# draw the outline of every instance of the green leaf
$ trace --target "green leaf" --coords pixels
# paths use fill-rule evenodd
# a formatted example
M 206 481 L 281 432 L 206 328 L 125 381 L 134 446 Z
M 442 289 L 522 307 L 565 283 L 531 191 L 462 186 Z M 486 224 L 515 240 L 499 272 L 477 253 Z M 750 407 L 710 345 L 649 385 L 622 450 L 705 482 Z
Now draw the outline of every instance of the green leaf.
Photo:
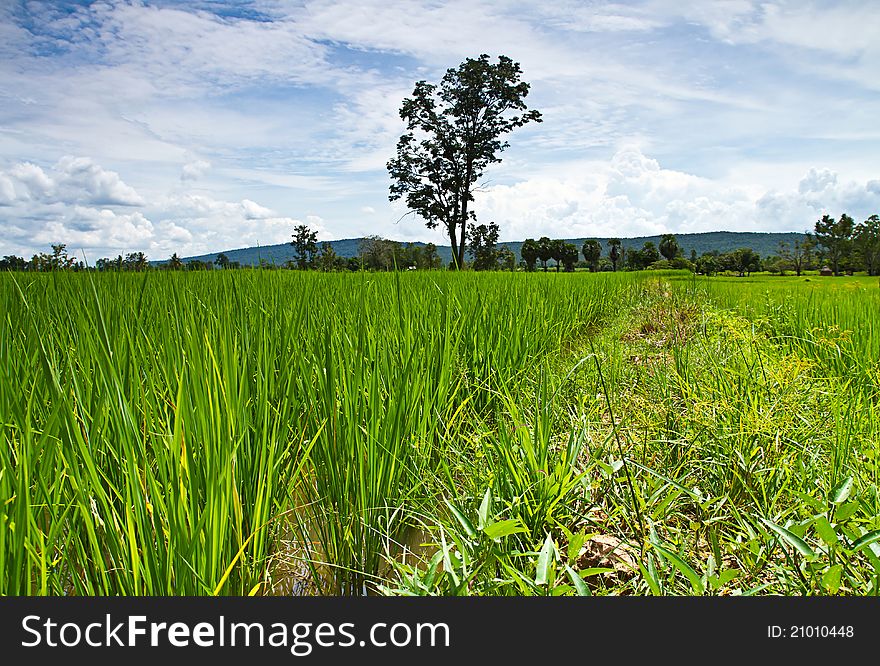
M 589 588 L 585 583 L 581 576 L 570 566 L 566 564 L 565 569 L 567 574 L 578 594 L 578 596 L 591 596 Z
M 537 562 L 537 569 L 535 583 L 539 585 L 544 585 L 548 583 L 550 568 L 552 560 L 552 554 L 554 550 L 554 544 L 551 535 L 548 534 L 539 554 Z
M 814 523 L 818 534 L 823 541 L 829 546 L 834 546 L 839 543 L 839 539 L 833 527 L 824 515 L 817 517 Z
M 720 585 L 724 585 L 730 582 L 739 576 L 740 572 L 738 569 L 729 569 L 723 571 L 719 573 L 718 578 Z
M 784 528 L 762 517 L 761 521 L 781 538 L 792 546 L 805 557 L 812 558 L 816 557 L 816 553 L 812 550 L 808 544 L 795 534 Z
M 858 539 L 853 543 L 852 550 L 857 551 L 871 544 L 880 540 L 880 530 L 876 530 L 865 534 Z
M 696 594 L 702 595 L 705 589 L 701 578 L 680 556 L 670 550 L 665 548 L 657 543 L 652 544 L 663 557 L 669 560 L 675 568 L 688 578 Z
M 587 535 L 580 531 L 579 533 L 571 535 L 568 546 L 568 557 L 569 561 L 574 562 L 576 561 L 584 544 L 587 539 Z
M 658 576 L 651 557 L 647 557 L 647 566 L 640 561 L 639 564 L 640 571 L 641 571 L 652 592 L 656 596 L 661 596 L 662 592 Z
M 840 505 L 835 513 L 835 517 L 838 522 L 845 521 L 851 517 L 855 513 L 858 508 L 858 502 L 854 501 Z
M 515 519 L 510 519 L 494 523 L 484 528 L 483 533 L 491 539 L 496 540 L 518 533 L 527 533 L 528 529 L 519 518 Z
M 580 577 L 585 578 L 591 576 L 608 573 L 611 573 L 615 571 L 615 569 L 610 567 L 592 567 L 584 569 L 578 571 Z
M 473 525 L 470 521 L 457 507 L 447 500 L 445 502 L 470 538 L 477 538 L 477 532 Z
M 836 594 L 840 587 L 841 578 L 843 569 L 842 565 L 838 564 L 833 566 L 822 576 L 822 582 L 823 586 L 829 594 Z
M 852 476 L 844 478 L 832 491 L 831 496 L 832 503 L 837 504 L 843 503 L 851 495 L 854 480 Z
M 821 511 L 824 510 L 825 506 L 821 501 L 805 493 L 798 491 L 793 491 L 793 495 L 799 499 L 803 502 L 807 504 L 813 509 L 817 511 Z
M 478 511 L 478 529 L 483 530 L 489 525 L 491 524 L 492 518 L 491 514 L 493 501 L 492 500 L 491 487 L 488 487 L 485 494 Z

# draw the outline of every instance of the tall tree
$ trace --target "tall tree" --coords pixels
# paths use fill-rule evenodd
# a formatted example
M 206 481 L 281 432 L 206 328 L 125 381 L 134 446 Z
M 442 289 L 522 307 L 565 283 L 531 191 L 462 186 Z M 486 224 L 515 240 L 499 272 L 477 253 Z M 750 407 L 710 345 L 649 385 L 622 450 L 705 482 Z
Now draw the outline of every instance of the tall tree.
M 566 244 L 564 240 L 560 239 L 555 239 L 550 242 L 550 256 L 555 262 L 555 267 L 557 273 L 559 270 L 566 252 L 565 247 Z
M 441 260 L 437 252 L 437 248 L 435 244 L 429 242 L 425 244 L 422 254 L 423 265 L 420 267 L 427 269 L 431 269 L 440 268 Z
M 144 252 L 139 251 L 132 253 L 128 253 L 122 263 L 122 269 L 125 270 L 135 271 L 139 272 L 147 269 L 148 265 L 148 259 Z
M 23 271 L 27 269 L 28 261 L 22 257 L 15 255 L 5 255 L 0 262 L 0 270 Z
M 741 278 L 747 276 L 752 272 L 760 270 L 761 261 L 759 256 L 755 251 L 750 248 L 740 248 L 721 257 L 721 261 L 725 268 L 729 270 L 735 270 Z
M 561 259 L 566 272 L 573 272 L 578 259 L 579 254 L 576 245 L 569 243 L 563 243 Z
M 216 258 L 215 262 L 223 269 L 227 269 L 230 265 L 230 260 L 225 253 L 220 253 Z
M 659 253 L 668 261 L 672 261 L 682 252 L 676 238 L 673 234 L 663 234 L 659 243 Z
M 591 272 L 597 272 L 599 261 L 601 258 L 601 254 L 602 250 L 600 242 L 597 240 L 592 239 L 585 241 L 582 247 L 582 252 Z
M 468 250 L 472 258 L 474 270 L 491 270 L 497 268 L 497 253 L 496 246 L 499 235 L 499 228 L 496 223 L 492 222 L 487 225 L 472 225 L 469 234 Z
M 534 110 L 528 111 L 524 100 L 531 86 L 521 80 L 521 66 L 506 56 L 500 55 L 497 63 L 491 63 L 488 55 L 484 54 L 475 59 L 467 58 L 459 67 L 448 69 L 439 86 L 418 80 L 411 97 L 404 100 L 399 115 L 406 123 L 407 130 L 397 142 L 397 155 L 386 164 L 392 180 L 389 199 L 394 201 L 405 197 L 408 208 L 422 217 L 429 228 L 443 227 L 450 237 L 454 267 L 463 266 L 468 223 L 476 218 L 470 206 L 475 185 L 489 165 L 500 161 L 499 154 L 509 145 L 502 136 L 531 121 L 541 122 L 541 114 Z
M 516 267 L 516 262 L 515 255 L 511 249 L 505 245 L 498 250 L 497 255 L 497 265 L 501 270 L 514 271 Z
M 317 252 L 317 232 L 311 230 L 306 224 L 300 224 L 295 227 L 291 242 L 296 254 L 296 265 L 301 270 L 308 268 Z
M 796 239 L 791 246 L 782 241 L 779 244 L 779 255 L 784 261 L 787 266 L 795 270 L 797 276 L 801 276 L 803 271 L 807 268 L 811 260 L 815 242 L 811 234 L 807 233 L 803 240 Z
M 845 261 L 851 249 L 854 219 L 844 213 L 837 222 L 827 214 L 817 221 L 815 227 L 815 237 L 817 242 L 825 248 L 827 258 L 835 275 L 839 275 L 841 263 Z
M 547 263 L 552 257 L 553 250 L 552 246 L 552 242 L 546 235 L 537 241 L 537 255 L 539 260 L 541 261 L 544 272 L 547 270 Z
M 521 247 L 520 252 L 522 259 L 526 264 L 527 271 L 535 271 L 535 265 L 538 259 L 539 247 L 537 242 L 533 238 L 528 238 L 523 243 Z
M 611 262 L 613 271 L 617 271 L 618 262 L 621 257 L 621 242 L 618 238 L 613 238 L 608 240 L 609 250 L 609 259 Z
M 183 267 L 183 263 L 175 251 L 172 255 L 167 265 L 170 270 L 181 270 Z
M 868 275 L 875 276 L 880 272 L 880 217 L 876 213 L 858 224 L 854 231 L 854 240 L 856 249 Z
M 323 242 L 321 245 L 321 249 L 318 258 L 318 263 L 322 271 L 331 271 L 336 268 L 337 256 L 331 242 Z

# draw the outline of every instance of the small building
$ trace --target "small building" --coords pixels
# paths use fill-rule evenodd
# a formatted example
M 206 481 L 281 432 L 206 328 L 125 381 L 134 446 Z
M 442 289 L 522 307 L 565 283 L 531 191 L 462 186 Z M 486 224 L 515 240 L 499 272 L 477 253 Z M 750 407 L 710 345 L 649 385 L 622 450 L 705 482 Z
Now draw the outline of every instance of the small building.
M 833 272 L 831 268 L 826 265 L 821 268 L 819 272 L 820 276 L 833 276 Z

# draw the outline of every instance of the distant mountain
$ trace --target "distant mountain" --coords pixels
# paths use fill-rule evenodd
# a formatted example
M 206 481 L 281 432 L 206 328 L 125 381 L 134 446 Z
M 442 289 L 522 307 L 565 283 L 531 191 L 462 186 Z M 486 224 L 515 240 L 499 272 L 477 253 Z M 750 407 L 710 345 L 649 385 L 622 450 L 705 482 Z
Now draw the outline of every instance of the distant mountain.
M 698 255 L 716 250 L 723 254 L 741 247 L 750 247 L 763 257 L 777 254 L 780 241 L 790 244 L 795 240 L 803 239 L 804 234 L 795 232 L 735 232 L 721 231 L 689 234 L 675 234 L 686 258 L 693 248 Z M 289 243 L 274 245 L 226 250 L 222 251 L 230 260 L 245 265 L 259 265 L 261 258 L 270 264 L 281 265 L 294 258 L 294 251 Z M 342 257 L 357 256 L 360 238 L 330 241 L 336 254 Z M 625 248 L 641 248 L 648 240 L 659 246 L 660 235 L 619 239 Z M 451 248 L 447 245 L 438 245 L 437 250 L 445 266 L 451 259 Z M 522 241 L 501 242 L 498 246 L 506 246 L 514 252 L 519 262 Z M 214 261 L 221 252 L 184 258 L 184 262 L 193 259 L 204 261 Z M 580 249 L 587 238 L 565 239 Z M 599 238 L 603 251 L 603 256 L 607 254 L 608 238 Z M 412 244 L 423 247 L 425 243 L 417 242 Z

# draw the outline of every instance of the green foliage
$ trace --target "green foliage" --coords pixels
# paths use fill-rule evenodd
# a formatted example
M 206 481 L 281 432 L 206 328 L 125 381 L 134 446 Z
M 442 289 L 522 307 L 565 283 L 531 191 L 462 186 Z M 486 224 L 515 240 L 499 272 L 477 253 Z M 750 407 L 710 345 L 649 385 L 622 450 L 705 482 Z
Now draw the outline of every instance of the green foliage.
M 230 271 L 3 274 L 0 282 L 0 593 L 67 595 L 342 593 L 567 595 L 580 594 L 879 594 L 880 575 L 879 417 L 880 343 L 872 323 L 880 304 L 876 278 L 705 277 L 670 271 L 594 274 Z
M 301 224 L 295 227 L 292 240 L 290 244 L 294 249 L 296 257 L 296 267 L 300 270 L 304 270 L 312 265 L 314 257 L 317 252 L 317 232 L 311 230 L 307 225 Z
M 493 222 L 486 225 L 471 225 L 468 235 L 468 250 L 473 261 L 472 266 L 474 270 L 495 270 L 498 266 L 498 253 L 496 249 L 499 233 L 499 226 Z
M 665 234 L 661 236 L 659 244 L 659 252 L 666 260 L 671 262 L 682 253 L 682 251 L 674 235 L 672 234 Z
M 541 113 L 528 109 L 524 101 L 529 92 L 529 84 L 521 80 L 521 67 L 504 54 L 493 64 L 485 53 L 475 59 L 468 58 L 456 68 L 448 69 L 439 86 L 418 80 L 411 96 L 403 101 L 399 115 L 406 123 L 406 132 L 398 140 L 396 157 L 388 161 L 387 168 L 391 177 L 390 200 L 405 199 L 407 206 L 424 219 L 428 228 L 442 227 L 448 234 L 451 242 L 454 267 L 461 267 L 464 262 L 467 225 L 476 218 L 470 205 L 473 200 L 473 188 L 490 164 L 500 162 L 499 155 L 509 144 L 501 138 L 513 130 L 530 122 L 541 122 Z
M 599 259 L 601 258 L 602 248 L 599 241 L 592 239 L 584 242 L 582 249 L 583 256 L 590 267 L 591 272 L 595 272 L 598 267 Z

